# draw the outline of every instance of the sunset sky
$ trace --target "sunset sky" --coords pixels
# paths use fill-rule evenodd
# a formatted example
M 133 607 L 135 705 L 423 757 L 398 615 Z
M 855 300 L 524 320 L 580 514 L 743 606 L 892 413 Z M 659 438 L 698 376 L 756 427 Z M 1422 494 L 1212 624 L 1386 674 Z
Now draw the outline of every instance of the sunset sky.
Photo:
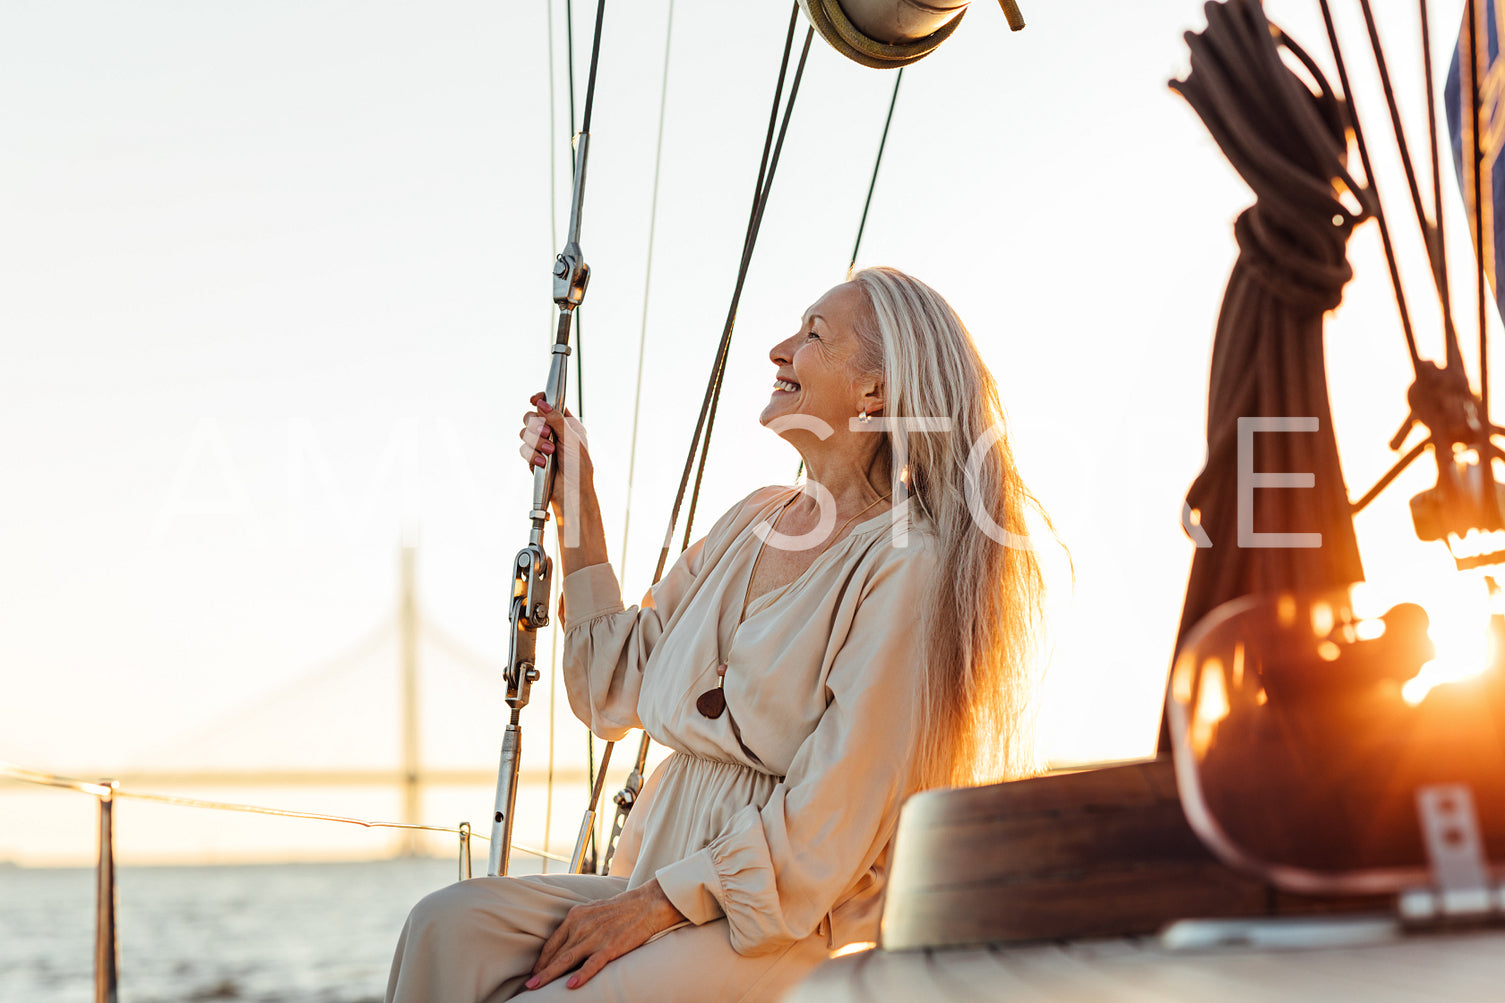
M 423 648 L 425 757 L 432 764 L 492 769 L 502 728 L 499 678 L 462 654 L 501 661 L 512 555 L 526 540 L 529 479 L 515 453 L 517 420 L 547 372 L 553 215 L 561 231 L 569 197 L 563 2 L 553 2 L 552 165 L 548 3 L 117 3 L 9 3 L 0 14 L 0 715 L 0 761 L 93 777 L 161 767 L 294 768 L 397 763 L 395 612 L 400 541 L 417 544 L 422 610 L 444 636 Z M 1199 0 L 1026 2 L 1027 30 L 1011 35 L 996 5 L 980 1 L 940 51 L 907 71 L 859 262 L 911 270 L 952 300 L 1000 381 L 1023 474 L 1056 523 L 1075 570 L 1051 556 L 1052 636 L 1042 731 L 1056 763 L 1133 757 L 1151 750 L 1192 546 L 1179 526 L 1182 497 L 1203 463 L 1206 376 L 1215 317 L 1235 252 L 1230 221 L 1250 199 L 1192 111 L 1164 85 L 1187 66 L 1182 31 L 1203 27 Z M 615 555 L 632 505 L 624 584 L 630 599 L 646 588 L 733 283 L 788 7 L 676 0 L 653 274 L 644 278 L 668 0 L 607 8 L 582 244 L 594 273 L 583 316 L 584 409 Z M 791 481 L 798 457 L 755 422 L 773 374 L 766 352 L 845 271 L 893 79 L 844 60 L 816 38 L 742 305 L 697 527 L 759 485 Z M 1409 367 L 1372 224 L 1349 247 L 1356 274 L 1327 330 L 1333 402 L 1350 494 L 1356 497 L 1393 462 L 1385 443 L 1404 417 Z M 131 805 L 122 811 L 122 848 L 143 859 L 383 852 L 378 837 Z M 1357 95 L 1397 224 L 1424 355 L 1440 356 L 1439 322 L 1354 3 L 1337 1 Z M 91 851 L 91 804 L 82 796 L 0 787 L 0 860 L 82 860 Z M 1420 464 L 1358 521 L 1369 577 L 1419 591 L 1450 580 L 1445 555 L 1413 541 L 1405 500 L 1431 482 Z M 1424 157 L 1425 120 L 1415 7 L 1385 3 L 1384 31 L 1413 147 Z M 387 792 L 200 790 L 194 794 L 393 819 L 398 802 Z M 1266 9 L 1327 68 L 1331 63 L 1314 0 L 1271 0 Z M 487 817 L 490 791 L 435 792 L 426 806 L 438 824 Z M 1463 1 L 1433 3 L 1436 73 L 1445 73 Z M 635 479 L 628 499 L 628 454 L 645 288 L 647 329 Z M 525 715 L 530 767 L 547 755 L 548 686 Z M 558 700 L 558 762 L 582 763 L 584 735 Z M 575 8 L 578 97 L 582 100 L 593 3 Z M 1468 260 L 1460 199 L 1446 174 L 1452 260 Z M 579 818 L 574 790 L 551 832 L 567 844 Z M 1466 268 L 1453 268 L 1461 301 L 1473 302 Z

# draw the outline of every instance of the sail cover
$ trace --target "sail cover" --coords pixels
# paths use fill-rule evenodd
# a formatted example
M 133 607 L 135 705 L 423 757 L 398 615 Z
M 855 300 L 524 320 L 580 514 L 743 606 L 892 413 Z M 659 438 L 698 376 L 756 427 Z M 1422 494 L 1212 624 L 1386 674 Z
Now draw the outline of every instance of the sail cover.
M 1504 236 L 1496 229 L 1495 220 L 1505 206 L 1505 171 L 1496 169 L 1505 121 L 1499 114 L 1501 97 L 1505 89 L 1505 64 L 1500 61 L 1499 26 L 1496 0 L 1477 0 L 1472 4 L 1473 24 L 1469 23 L 1469 10 L 1467 6 L 1445 85 L 1444 98 L 1455 167 L 1472 233 L 1477 241 L 1482 227 L 1481 265 L 1495 297 L 1497 307 L 1505 314 L 1505 306 L 1497 266 L 1505 253 Z M 1477 116 L 1470 108 L 1477 95 Z M 1476 206 L 1475 191 L 1480 194 Z

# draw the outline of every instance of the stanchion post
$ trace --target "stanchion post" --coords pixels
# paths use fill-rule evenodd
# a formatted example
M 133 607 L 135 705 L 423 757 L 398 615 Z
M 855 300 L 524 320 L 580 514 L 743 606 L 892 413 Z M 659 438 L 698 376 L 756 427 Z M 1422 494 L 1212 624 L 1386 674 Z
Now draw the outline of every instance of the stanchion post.
M 95 1003 L 117 1003 L 118 993 L 117 962 L 118 958 L 115 917 L 116 909 L 113 845 L 113 797 L 118 785 L 113 781 L 102 781 L 106 791 L 98 796 L 99 816 L 99 844 L 96 879 L 95 999 Z
M 466 880 L 472 878 L 472 867 L 470 842 L 471 836 L 471 825 L 467 822 L 461 822 L 458 827 L 459 833 L 459 880 Z

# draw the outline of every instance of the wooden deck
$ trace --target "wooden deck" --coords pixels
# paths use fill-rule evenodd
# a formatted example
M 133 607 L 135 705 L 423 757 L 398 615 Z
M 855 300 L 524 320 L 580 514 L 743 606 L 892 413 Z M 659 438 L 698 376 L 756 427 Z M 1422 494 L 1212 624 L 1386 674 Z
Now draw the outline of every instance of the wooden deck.
M 1505 930 L 1411 935 L 1376 944 L 1338 948 L 1276 950 L 1247 948 L 1169 950 L 1155 937 L 1045 945 L 909 951 L 871 951 L 832 960 L 784 999 L 786 1003 L 852 1003 L 969 1001 L 1087 1003 L 1288 1003 L 1311 1000 L 1323 1003 L 1483 1003 L 1505 1000 Z

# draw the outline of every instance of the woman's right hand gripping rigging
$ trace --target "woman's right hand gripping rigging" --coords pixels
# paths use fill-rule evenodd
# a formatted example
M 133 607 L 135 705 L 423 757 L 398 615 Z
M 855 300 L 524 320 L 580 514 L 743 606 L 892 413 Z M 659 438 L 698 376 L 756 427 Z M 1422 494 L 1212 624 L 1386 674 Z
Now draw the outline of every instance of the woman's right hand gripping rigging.
M 563 575 L 590 565 L 607 563 L 608 556 L 599 504 L 593 483 L 593 466 L 586 444 L 586 430 L 567 408 L 557 410 L 547 402 L 542 391 L 529 399 L 536 409 L 524 413 L 519 453 L 532 469 L 544 467 L 547 455 L 554 458 L 554 475 L 550 500 L 559 534 Z

